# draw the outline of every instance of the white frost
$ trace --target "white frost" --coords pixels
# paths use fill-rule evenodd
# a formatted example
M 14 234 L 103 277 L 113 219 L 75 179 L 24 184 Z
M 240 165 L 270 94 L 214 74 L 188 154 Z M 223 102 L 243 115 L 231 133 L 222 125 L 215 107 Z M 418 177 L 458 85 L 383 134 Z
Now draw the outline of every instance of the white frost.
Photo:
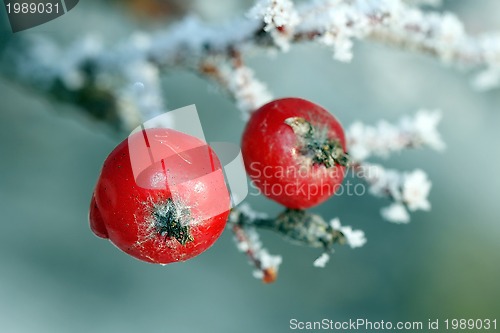
M 320 268 L 324 268 L 329 261 L 330 257 L 331 256 L 327 253 L 323 253 L 313 262 L 313 266 L 316 267 Z
M 299 16 L 295 10 L 293 2 L 289 0 L 259 0 L 246 15 L 250 18 L 263 21 L 264 25 L 264 31 L 268 32 L 274 41 L 275 45 L 279 47 L 282 51 L 288 51 L 290 47 L 290 41 L 293 36 L 294 27 L 299 23 Z
M 242 112 L 244 120 L 248 119 L 249 114 L 268 102 L 272 100 L 272 96 L 268 91 L 266 85 L 255 78 L 253 70 L 247 67 L 238 67 L 236 70 L 228 66 L 222 68 L 221 73 L 227 82 L 227 87 L 234 97 L 238 107 Z
M 393 202 L 391 206 L 381 209 L 382 217 L 392 222 L 401 223 L 406 223 L 410 221 L 408 210 L 412 211 L 421 210 L 428 211 L 431 207 L 428 198 L 432 185 L 427 175 L 424 171 L 419 169 L 409 172 L 402 172 L 392 169 L 387 169 L 377 164 L 363 163 L 358 168 L 358 177 L 362 178 L 368 183 L 370 193 L 376 196 L 385 197 L 389 197 Z
M 268 218 L 268 214 L 261 212 L 256 211 L 247 203 L 242 203 L 242 204 L 238 206 L 238 210 L 244 215 L 248 217 L 251 221 L 258 219 L 264 219 Z
M 381 213 L 384 219 L 385 219 L 391 222 L 398 223 L 407 223 L 410 221 L 410 217 L 408 212 L 402 203 L 394 203 L 390 205 L 390 206 L 382 208 Z
M 426 173 L 419 169 L 418 169 L 410 173 L 405 174 L 403 184 L 403 200 L 407 206 L 410 211 L 421 210 L 427 211 L 432 207 L 427 199 L 431 188 L 431 183 L 428 179 Z
M 440 111 L 419 110 L 413 118 L 403 118 L 401 122 L 401 128 L 410 135 L 413 136 L 413 141 L 417 144 L 429 146 L 429 147 L 439 151 L 443 150 L 445 146 L 437 129 L 437 127 L 442 117 Z
M 293 2 L 289 0 L 262 0 L 257 2 L 253 8 L 248 13 L 248 17 L 261 20 L 265 23 L 264 30 L 267 31 L 282 27 L 293 28 L 300 21 L 297 12 L 295 11 Z
M 441 119 L 441 113 L 438 111 L 419 110 L 414 117 L 404 117 L 396 124 L 392 124 L 386 121 L 380 121 L 374 126 L 366 125 L 360 122 L 353 123 L 347 130 L 347 137 L 350 155 L 356 161 L 363 161 L 371 156 L 386 157 L 391 153 L 400 151 L 406 148 L 415 148 L 427 146 L 436 150 L 442 150 L 446 147 L 437 129 L 437 127 Z
M 361 230 L 353 230 L 351 226 L 342 226 L 339 219 L 335 218 L 330 221 L 330 224 L 333 229 L 341 232 L 345 237 L 348 244 L 351 248 L 356 248 L 361 247 L 367 242 L 364 232 Z

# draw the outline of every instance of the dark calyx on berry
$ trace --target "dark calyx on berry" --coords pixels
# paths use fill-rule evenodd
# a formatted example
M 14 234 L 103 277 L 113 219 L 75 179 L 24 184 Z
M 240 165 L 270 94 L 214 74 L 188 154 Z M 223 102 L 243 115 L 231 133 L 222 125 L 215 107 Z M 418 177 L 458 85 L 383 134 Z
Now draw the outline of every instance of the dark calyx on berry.
M 341 166 L 349 166 L 349 155 L 344 150 L 340 141 L 336 138 L 329 138 L 327 128 L 321 128 L 314 126 L 309 122 L 303 118 L 299 117 L 292 117 L 285 120 L 285 123 L 290 126 L 298 138 L 299 140 L 299 151 L 302 156 L 311 159 L 313 165 L 316 164 L 323 165 L 327 168 L 330 168 L 337 164 Z
M 194 239 L 190 232 L 189 219 L 190 221 L 190 214 L 187 208 L 183 209 L 174 203 L 172 199 L 168 197 L 167 201 L 159 205 L 155 205 L 154 210 L 152 215 L 154 219 L 154 225 L 156 232 L 165 237 L 166 238 L 175 238 L 179 243 L 183 245 L 194 240 Z

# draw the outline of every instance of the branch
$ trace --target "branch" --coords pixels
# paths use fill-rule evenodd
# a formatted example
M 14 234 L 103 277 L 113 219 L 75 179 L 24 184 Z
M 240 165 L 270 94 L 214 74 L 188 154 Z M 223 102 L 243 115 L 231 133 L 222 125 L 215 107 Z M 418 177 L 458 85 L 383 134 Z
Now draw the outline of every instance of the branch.
M 242 112 L 242 119 L 247 120 L 252 112 L 273 99 L 272 95 L 267 90 L 267 86 L 255 78 L 253 70 L 245 66 L 240 52 L 234 50 L 231 54 L 230 59 L 223 59 L 227 61 L 221 61 L 221 59 L 209 59 L 202 63 L 200 72 L 217 83 L 222 87 Z
M 311 1 L 296 8 L 290 0 L 262 0 L 249 13 L 250 18 L 240 18 L 219 26 L 208 25 L 193 17 L 188 17 L 169 29 L 152 34 L 135 33 L 131 38 L 112 48 L 106 47 L 94 37 L 88 37 L 64 49 L 44 37 L 18 39 L 7 52 L 2 72 L 28 86 L 42 91 L 54 98 L 81 106 L 92 117 L 110 123 L 115 127 L 128 130 L 166 110 L 159 78 L 161 69 L 177 67 L 191 70 L 217 82 L 232 97 L 245 116 L 272 98 L 264 85 L 255 78 L 251 69 L 244 66 L 242 55 L 253 49 L 287 51 L 292 43 L 313 42 L 331 47 L 337 60 L 347 61 L 351 60 L 353 39 L 366 39 L 398 48 L 424 53 L 461 67 L 482 69 L 474 84 L 479 88 L 492 88 L 500 84 L 500 34 L 488 33 L 476 37 L 468 35 L 460 21 L 451 13 L 425 12 L 400 0 L 387 1 L 335 0 Z
M 431 111 L 425 110 L 420 110 L 412 117 L 406 116 L 401 118 L 398 123 L 393 125 L 386 121 L 381 121 L 374 126 L 368 126 L 358 121 L 354 123 L 348 128 L 346 133 L 350 156 L 354 161 L 359 162 L 363 161 L 372 156 L 387 158 L 390 153 L 399 152 L 405 149 L 412 148 L 419 148 L 428 147 L 435 150 L 440 151 L 444 150 L 445 145 L 437 130 L 437 126 L 441 119 L 441 112 L 438 110 Z
M 274 40 L 274 44 L 284 51 L 290 47 L 287 43 L 306 41 L 314 41 L 333 48 L 335 59 L 342 61 L 351 61 L 353 39 L 366 39 L 398 48 L 426 54 L 438 58 L 447 63 L 469 68 L 481 68 L 486 69 L 475 82 L 478 88 L 488 89 L 500 85 L 500 33 L 487 33 L 477 36 L 472 36 L 466 33 L 463 25 L 456 16 L 450 13 L 423 12 L 416 7 L 399 0 L 390 1 L 378 0 L 368 2 L 352 0 L 339 1 L 335 0 L 311 1 L 294 9 L 289 0 L 261 0 L 257 5 L 258 10 L 254 16 L 263 20 L 270 35 Z M 273 19 L 283 17 L 282 11 L 290 11 L 285 19 Z
M 267 283 L 272 282 L 276 279 L 279 266 L 282 260 L 280 256 L 272 256 L 263 248 L 255 229 L 260 228 L 277 232 L 287 240 L 295 244 L 309 247 L 322 249 L 323 253 L 313 264 L 317 267 L 324 267 L 329 258 L 329 254 L 334 252 L 334 244 L 342 245 L 347 244 L 352 248 L 362 247 L 366 242 L 364 232 L 360 230 L 354 230 L 349 226 L 342 226 L 338 218 L 334 219 L 329 222 L 325 221 L 321 216 L 304 211 L 287 209 L 275 218 L 270 218 L 265 214 L 255 212 L 247 205 L 243 204 L 232 210 L 228 223 L 235 236 L 236 243 L 240 251 L 245 252 L 256 269 L 253 275 Z
M 411 172 L 402 172 L 392 169 L 386 169 L 379 164 L 373 164 L 365 161 L 372 156 L 386 158 L 391 153 L 400 152 L 404 149 L 414 149 L 427 147 L 440 151 L 444 149 L 445 145 L 436 129 L 441 117 L 440 111 L 432 111 L 421 110 L 413 117 L 404 117 L 395 125 L 382 121 L 375 126 L 367 126 L 358 121 L 350 126 L 347 132 L 347 138 L 353 174 L 358 178 L 368 184 L 370 193 L 376 196 L 389 198 L 393 203 L 381 210 L 382 215 L 386 220 L 397 223 L 407 223 L 411 220 L 408 211 L 429 210 L 431 206 L 428 200 L 428 196 L 432 185 L 424 171 L 417 169 Z
M 386 169 L 378 164 L 364 163 L 362 164 L 355 164 L 353 167 L 354 174 L 369 185 L 369 191 L 372 195 L 389 198 L 392 202 L 388 207 L 382 208 L 381 213 L 383 218 L 391 222 L 398 223 L 406 223 L 410 222 L 410 216 L 408 211 L 415 211 L 420 210 L 429 211 L 431 207 L 428 197 L 432 185 L 426 174 L 423 170 L 417 169 L 411 172 L 402 172 L 392 169 Z
M 232 227 L 238 249 L 242 252 L 245 252 L 251 263 L 255 268 L 253 273 L 254 277 L 260 279 L 265 283 L 272 283 L 277 279 L 278 269 L 282 259 L 280 256 L 273 256 L 268 253 L 266 249 L 261 248 L 261 245 L 258 234 L 253 227 L 245 227 L 235 224 Z

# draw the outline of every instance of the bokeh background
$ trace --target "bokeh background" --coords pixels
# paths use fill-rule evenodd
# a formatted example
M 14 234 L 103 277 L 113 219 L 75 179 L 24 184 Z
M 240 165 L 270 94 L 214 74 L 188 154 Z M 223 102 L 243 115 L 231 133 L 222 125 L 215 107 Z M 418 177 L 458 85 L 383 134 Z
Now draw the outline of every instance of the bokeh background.
M 411 170 L 418 167 L 427 171 L 433 183 L 431 212 L 413 214 L 410 225 L 395 225 L 380 219 L 379 210 L 387 201 L 367 195 L 359 197 L 338 196 L 314 210 L 326 217 L 339 217 L 343 223 L 365 230 L 368 242 L 362 249 L 339 248 L 325 269 L 314 268 L 311 263 L 319 255 L 318 251 L 289 244 L 273 233 L 263 231 L 263 240 L 272 253 L 282 254 L 284 260 L 278 281 L 269 286 L 253 278 L 246 257 L 235 249 L 230 231 L 226 232 L 208 252 L 188 262 L 161 267 L 140 262 L 120 252 L 108 242 L 95 237 L 88 228 L 87 213 L 91 193 L 104 158 L 127 134 L 119 134 L 82 116 L 75 107 L 53 102 L 31 90 L 11 82 L 8 77 L 0 77 L 0 332 L 7 332 L 288 332 L 290 319 L 309 321 L 324 319 L 343 320 L 362 318 L 374 321 L 424 321 L 439 318 L 487 318 L 500 320 L 500 175 L 500 91 L 477 93 L 471 88 L 468 76 L 426 57 L 363 42 L 355 45 L 355 59 L 349 65 L 333 61 L 329 50 L 312 45 L 296 46 L 288 53 L 271 58 L 264 54 L 248 56 L 248 62 L 276 96 L 300 96 L 324 105 L 346 125 L 356 120 L 372 123 L 380 119 L 393 121 L 422 107 L 443 109 L 443 120 L 440 129 L 448 148 L 443 154 L 426 150 L 404 152 L 381 162 L 390 167 Z M 80 3 L 73 11 L 57 20 L 21 34 L 45 34 L 67 42 L 89 33 L 99 34 L 112 45 L 138 27 L 156 30 L 187 11 L 194 12 L 211 21 L 220 21 L 242 13 L 252 4 L 248 1 L 178 1 L 175 7 L 166 6 L 164 18 L 146 23 L 128 9 L 131 2 L 101 2 L 88 0 Z M 244 125 L 234 105 L 207 83 L 193 74 L 178 70 L 167 73 L 162 81 L 169 109 L 196 103 L 208 141 L 238 142 Z M 494 0 L 468 1 L 445 1 L 444 8 L 458 14 L 472 32 L 500 29 L 500 3 Z M 246 200 L 256 209 L 273 214 L 280 212 L 279 206 L 261 197 L 250 197 Z M 12 36 L 5 28 L 1 33 L 2 44 Z M 6 20 L 3 6 L 0 15 Z

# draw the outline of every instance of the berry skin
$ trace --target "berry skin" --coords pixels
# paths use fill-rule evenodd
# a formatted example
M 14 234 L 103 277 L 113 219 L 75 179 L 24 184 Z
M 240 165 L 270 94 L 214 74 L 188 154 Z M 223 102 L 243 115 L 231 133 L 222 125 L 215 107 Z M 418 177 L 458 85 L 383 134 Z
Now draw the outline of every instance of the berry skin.
M 189 259 L 205 251 L 219 238 L 225 226 L 229 214 L 230 204 L 230 197 L 219 160 L 211 148 L 204 142 L 192 136 L 170 129 L 145 129 L 132 135 L 117 146 L 106 159 L 92 197 L 89 216 L 91 230 L 98 236 L 108 239 L 121 250 L 138 259 L 152 263 L 165 264 Z
M 270 102 L 257 110 L 253 113 L 242 136 L 242 151 L 246 170 L 256 187 L 267 197 L 291 209 L 306 209 L 319 204 L 323 202 L 333 195 L 343 181 L 348 160 L 343 129 L 340 123 L 327 111 L 318 105 L 300 98 L 285 98 Z

